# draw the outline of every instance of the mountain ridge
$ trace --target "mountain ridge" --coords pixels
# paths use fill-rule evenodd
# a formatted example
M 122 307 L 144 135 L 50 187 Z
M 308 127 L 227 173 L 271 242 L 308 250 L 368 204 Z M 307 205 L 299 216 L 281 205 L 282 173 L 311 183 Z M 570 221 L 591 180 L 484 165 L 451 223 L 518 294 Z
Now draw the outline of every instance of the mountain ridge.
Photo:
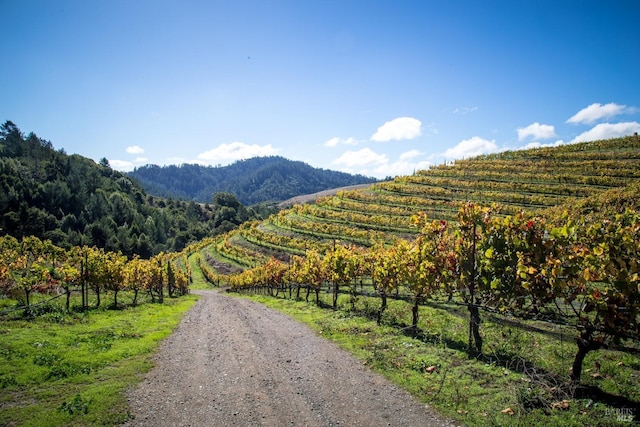
M 159 166 L 155 165 L 146 165 L 135 169 L 127 175 L 136 179 L 148 193 L 157 196 L 177 198 L 205 203 L 209 203 L 215 193 L 226 192 L 234 194 L 240 202 L 246 205 L 253 205 L 265 202 L 281 202 L 296 196 L 352 185 L 373 183 L 378 181 L 374 178 L 314 167 L 300 161 L 289 160 L 281 156 L 265 156 L 236 161 L 230 165 L 214 167 L 190 164 Z

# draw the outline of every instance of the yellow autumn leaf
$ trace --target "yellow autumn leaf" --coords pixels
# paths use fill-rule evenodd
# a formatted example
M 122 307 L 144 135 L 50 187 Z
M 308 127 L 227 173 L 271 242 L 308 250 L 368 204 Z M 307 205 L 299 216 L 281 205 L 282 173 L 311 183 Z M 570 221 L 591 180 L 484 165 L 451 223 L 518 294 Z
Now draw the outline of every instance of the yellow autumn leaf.
M 493 256 L 494 251 L 493 247 L 489 247 L 485 252 L 485 257 L 489 259 L 491 259 Z
M 584 270 L 583 275 L 584 279 L 587 281 L 591 281 L 593 280 L 593 276 L 590 270 L 588 268 Z

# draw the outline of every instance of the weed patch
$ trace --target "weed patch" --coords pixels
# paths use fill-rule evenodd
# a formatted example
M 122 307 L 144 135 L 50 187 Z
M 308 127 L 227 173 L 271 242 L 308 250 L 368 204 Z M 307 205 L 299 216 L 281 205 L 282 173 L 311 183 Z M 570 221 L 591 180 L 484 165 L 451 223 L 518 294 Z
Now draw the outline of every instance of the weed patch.
M 87 414 L 89 407 L 89 401 L 81 397 L 80 394 L 76 394 L 70 401 L 65 401 L 56 409 L 60 412 L 65 412 L 70 415 L 79 414 Z

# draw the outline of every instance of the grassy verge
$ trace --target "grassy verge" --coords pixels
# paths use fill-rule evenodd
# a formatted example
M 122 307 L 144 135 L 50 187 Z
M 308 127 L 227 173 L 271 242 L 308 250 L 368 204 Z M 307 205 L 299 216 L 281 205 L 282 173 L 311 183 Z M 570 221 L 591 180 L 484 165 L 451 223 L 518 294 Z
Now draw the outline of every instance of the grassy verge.
M 189 286 L 191 290 L 199 290 L 212 289 L 212 287 L 205 277 L 198 263 L 196 254 L 194 252 L 188 259 L 191 271 L 191 282 Z
M 183 315 L 196 302 L 196 297 L 190 295 L 175 299 L 166 298 L 164 304 L 145 304 L 112 310 L 107 308 L 68 313 L 52 305 L 47 305 L 49 313 L 30 319 L 17 318 L 0 320 L 0 425 L 41 426 L 62 426 L 117 425 L 129 419 L 128 408 L 124 391 L 140 382 L 151 366 L 151 357 L 162 339 L 171 333 Z M 6 307 L 12 302 L 5 299 L 0 305 Z
M 638 403 L 640 399 L 640 358 L 637 352 L 600 351 L 589 354 L 585 363 L 584 384 L 590 392 L 578 397 L 572 395 L 567 381 L 569 369 L 575 352 L 574 331 L 538 322 L 519 322 L 500 316 L 483 315 L 482 332 L 485 343 L 485 355 L 482 359 L 470 358 L 466 355 L 468 315 L 466 309 L 453 305 L 441 307 L 420 307 L 420 336 L 413 338 L 407 335 L 405 325 L 410 324 L 411 307 L 403 301 L 393 301 L 385 313 L 382 327 L 370 320 L 379 303 L 376 298 L 359 297 L 353 310 L 349 296 L 340 298 L 340 309 L 336 311 L 320 308 L 311 303 L 261 296 L 250 297 L 310 325 L 320 335 L 334 341 L 393 382 L 412 393 L 418 400 L 431 405 L 444 415 L 468 426 L 538 426 L 543 424 L 557 426 L 630 425 L 630 415 L 638 417 Z

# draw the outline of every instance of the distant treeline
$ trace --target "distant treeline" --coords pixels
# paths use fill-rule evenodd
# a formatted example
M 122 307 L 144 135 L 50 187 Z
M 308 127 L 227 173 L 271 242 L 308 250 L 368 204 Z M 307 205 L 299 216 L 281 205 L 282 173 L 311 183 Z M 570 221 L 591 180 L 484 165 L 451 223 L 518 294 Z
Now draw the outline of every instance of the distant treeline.
M 136 178 L 148 193 L 158 196 L 194 200 L 202 203 L 209 202 L 217 191 L 232 193 L 245 205 L 252 205 L 264 202 L 279 202 L 295 196 L 351 185 L 376 182 L 375 178 L 316 168 L 300 161 L 294 161 L 278 156 L 270 156 L 238 161 L 228 166 L 220 167 L 209 167 L 191 164 L 165 166 L 149 165 L 137 168 L 128 175 Z

